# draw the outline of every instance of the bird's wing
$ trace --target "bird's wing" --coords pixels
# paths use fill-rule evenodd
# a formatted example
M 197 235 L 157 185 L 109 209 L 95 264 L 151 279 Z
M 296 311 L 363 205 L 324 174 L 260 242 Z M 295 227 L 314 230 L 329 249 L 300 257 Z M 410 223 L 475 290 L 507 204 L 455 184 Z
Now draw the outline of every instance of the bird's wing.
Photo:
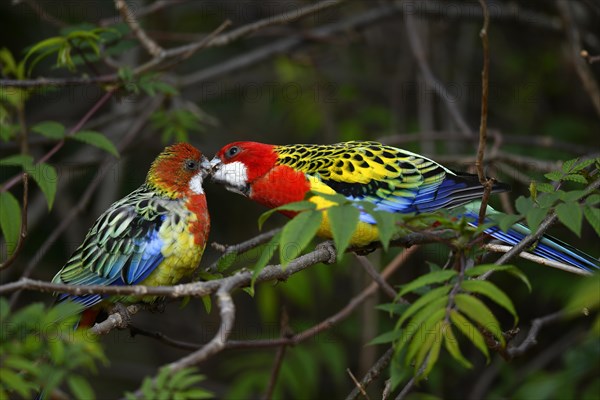
M 330 145 L 300 145 L 278 146 L 274 149 L 278 154 L 278 164 L 286 165 L 303 172 L 337 192 L 353 200 L 365 200 L 377 205 L 378 209 L 394 212 L 430 212 L 438 209 L 458 206 L 480 197 L 484 189 L 474 175 L 456 173 L 432 160 L 414 153 L 375 142 L 354 141 Z M 498 184 L 495 191 L 506 190 Z
M 129 285 L 141 282 L 157 267 L 164 258 L 161 252 L 162 240 L 159 235 L 159 230 L 169 211 L 162 205 L 160 200 L 142 187 L 114 204 L 100 216 L 88 233 L 85 239 L 66 264 L 56 275 L 53 282 L 77 285 Z M 102 295 L 86 295 L 80 296 L 60 295 L 59 300 L 69 298 L 88 307 L 101 301 Z

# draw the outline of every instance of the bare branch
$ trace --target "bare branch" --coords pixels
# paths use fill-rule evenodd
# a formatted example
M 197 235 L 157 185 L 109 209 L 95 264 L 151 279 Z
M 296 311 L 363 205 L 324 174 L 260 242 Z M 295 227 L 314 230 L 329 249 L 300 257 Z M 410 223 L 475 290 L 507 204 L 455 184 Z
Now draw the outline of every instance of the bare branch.
M 349 316 L 370 296 L 377 290 L 378 286 L 374 281 L 357 295 L 351 299 L 346 306 L 333 315 L 310 328 L 307 329 L 288 338 L 266 339 L 239 341 L 229 341 L 225 344 L 227 349 L 267 348 L 285 345 L 295 345 L 312 337 L 334 326 Z M 137 328 L 135 328 L 133 333 L 151 337 L 171 346 L 184 349 L 198 349 L 200 345 L 193 343 L 178 341 L 167 337 L 159 332 L 150 332 Z M 403 265 L 410 256 L 416 252 L 417 247 L 413 247 L 402 252 L 391 261 L 381 273 L 381 277 L 385 279 L 389 278 L 399 267 Z
M 479 0 L 483 13 L 484 22 L 480 34 L 482 40 L 483 56 L 482 82 L 481 111 L 478 148 L 477 152 L 477 156 L 475 164 L 480 183 L 484 186 L 484 190 L 478 216 L 478 224 L 484 223 L 489 198 L 494 181 L 485 177 L 483 166 L 484 156 L 487 139 L 488 95 L 489 97 L 489 43 L 488 34 L 490 17 L 487 5 L 485 0 Z
M 372 264 L 369 259 L 364 256 L 354 254 L 355 257 L 363 267 L 369 275 L 379 286 L 385 294 L 392 299 L 395 299 L 397 296 L 397 292 L 385 281 Z
M 430 89 L 436 92 L 445 105 L 461 133 L 465 137 L 473 137 L 472 131 L 461 114 L 457 106 L 457 102 L 451 101 L 452 97 L 441 81 L 439 81 L 432 71 L 426 58 L 424 49 L 421 41 L 416 32 L 417 32 L 415 17 L 412 12 L 404 12 L 404 19 L 406 26 L 406 30 L 411 49 L 426 83 Z
M 593 275 L 592 273 L 569 265 L 537 256 L 533 254 L 526 252 L 522 252 L 517 255 L 524 259 L 535 262 L 539 264 L 562 270 L 568 272 L 580 275 L 587 276 Z M 512 250 L 514 248 L 512 246 L 496 244 L 486 244 L 482 246 L 482 248 L 489 251 L 501 253 L 506 253 Z
M 567 0 L 556 0 L 556 5 L 564 22 L 569 46 L 571 51 L 572 59 L 577 73 L 582 83 L 584 88 L 588 94 L 597 114 L 600 116 L 600 89 L 589 64 L 585 62 L 581 55 L 581 49 L 580 34 L 571 12 L 571 2 Z
M 325 0 L 318 3 L 300 8 L 291 12 L 286 12 L 276 16 L 267 18 L 245 25 L 226 34 L 222 34 L 215 36 L 210 35 L 199 42 L 184 45 L 170 49 L 164 51 L 144 65 L 137 67 L 134 71 L 135 74 L 146 72 L 157 66 L 163 60 L 171 58 L 188 57 L 202 48 L 222 46 L 229 44 L 231 42 L 268 26 L 289 23 L 307 16 L 341 4 L 345 0 Z M 52 79 L 40 78 L 32 80 L 23 80 L 1 79 L 0 85 L 8 87 L 27 87 L 50 86 L 84 85 L 94 83 L 116 83 L 119 79 L 118 74 L 110 74 L 101 76 L 88 78 L 60 78 Z M 304 40 L 298 39 L 298 44 Z M 145 45 L 148 46 L 147 40 Z
M 20 3 L 24 3 L 28 5 L 41 19 L 46 21 L 50 24 L 56 27 L 61 28 L 67 26 L 65 22 L 53 16 L 46 11 L 34 0 L 14 0 L 13 3 L 15 5 Z
M 116 9 L 118 10 L 122 18 L 127 24 L 143 46 L 148 52 L 151 55 L 156 58 L 162 58 L 166 51 L 150 38 L 139 24 L 132 10 L 128 6 L 124 0 L 114 0 Z
M 556 322 L 565 318 L 566 314 L 562 310 L 554 313 L 541 317 L 534 319 L 531 324 L 531 328 L 528 333 L 526 337 L 523 341 L 519 346 L 507 349 L 507 354 L 512 358 L 517 357 L 523 354 L 528 351 L 528 349 L 536 345 L 537 343 L 537 337 L 542 327 L 548 324 Z
M 264 397 L 265 400 L 269 400 L 272 398 L 274 389 L 276 385 L 279 374 L 280 369 L 284 358 L 287 346 L 286 344 L 282 344 L 278 349 L 272 369 L 266 391 Z M 289 318 L 287 312 L 283 308 L 281 318 L 281 331 L 280 333 L 282 338 L 290 337 L 292 333 L 291 329 L 289 326 Z
M 257 247 L 267 242 L 274 237 L 277 233 L 281 231 L 281 228 L 278 228 L 258 235 L 247 241 L 234 245 L 225 245 L 214 242 L 211 244 L 214 249 L 223 253 L 219 259 L 214 262 L 208 267 L 207 266 L 206 271 L 213 272 L 217 271 L 218 261 L 224 257 L 233 253 L 242 253 Z
M 369 370 L 357 386 L 346 398 L 346 400 L 353 400 L 357 398 L 360 392 L 359 388 L 365 389 L 370 383 L 376 379 L 387 366 L 391 360 L 394 353 L 394 348 L 389 348 Z

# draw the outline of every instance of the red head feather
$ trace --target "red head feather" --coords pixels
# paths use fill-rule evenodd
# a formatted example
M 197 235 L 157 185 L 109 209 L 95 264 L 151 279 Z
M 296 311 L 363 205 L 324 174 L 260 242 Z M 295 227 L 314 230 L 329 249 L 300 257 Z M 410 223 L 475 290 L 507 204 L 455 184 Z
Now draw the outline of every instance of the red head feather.
M 236 162 L 240 162 L 245 165 L 247 173 L 247 181 L 251 182 L 264 175 L 273 168 L 278 157 L 274 150 L 274 145 L 245 141 L 237 141 L 229 144 L 223 147 L 216 155 L 224 164 Z
M 227 189 L 248 196 L 252 199 L 268 207 L 275 207 L 292 202 L 302 200 L 311 187 L 304 173 L 285 165 L 276 165 L 278 157 L 274 145 L 252 142 L 234 142 L 225 146 L 216 154 L 215 158 L 221 161 L 221 165 L 213 175 L 213 180 L 226 185 Z
M 146 179 L 147 184 L 162 194 L 172 198 L 177 198 L 197 194 L 204 194 L 201 190 L 202 180 L 204 174 L 200 164 L 208 162 L 200 151 L 188 143 L 178 143 L 164 149 L 154 161 L 151 166 Z M 195 184 L 189 185 L 193 178 L 198 180 Z

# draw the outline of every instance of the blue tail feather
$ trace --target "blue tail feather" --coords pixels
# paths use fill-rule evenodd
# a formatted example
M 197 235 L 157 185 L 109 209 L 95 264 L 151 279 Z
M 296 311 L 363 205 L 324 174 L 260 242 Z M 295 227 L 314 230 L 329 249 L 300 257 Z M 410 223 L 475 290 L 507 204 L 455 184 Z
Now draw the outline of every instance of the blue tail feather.
M 528 249 L 527 251 L 537 256 L 573 266 L 588 272 L 592 272 L 595 270 L 600 270 L 600 261 L 576 248 L 549 235 L 544 235 L 538 242 L 534 249 Z M 504 233 L 498 226 L 488 227 L 484 232 L 496 239 L 513 246 L 517 244 L 531 232 L 524 224 L 517 224 Z M 470 220 L 470 225 L 477 226 L 477 217 L 474 213 L 468 212 L 464 215 Z

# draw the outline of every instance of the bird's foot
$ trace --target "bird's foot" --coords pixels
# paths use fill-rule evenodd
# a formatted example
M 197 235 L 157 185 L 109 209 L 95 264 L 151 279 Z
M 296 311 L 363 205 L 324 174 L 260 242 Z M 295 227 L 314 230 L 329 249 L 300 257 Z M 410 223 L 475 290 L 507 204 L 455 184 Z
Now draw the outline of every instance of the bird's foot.
M 118 314 L 121 318 L 120 323 L 116 327 L 120 329 L 125 329 L 129 326 L 131 319 L 132 315 L 129 311 L 127 306 L 121 303 L 115 303 L 111 309 L 109 314 Z
M 316 250 L 326 250 L 329 254 L 329 258 L 323 263 L 329 264 L 333 264 L 336 262 L 337 258 L 337 252 L 335 247 L 332 241 L 328 240 L 319 244 L 316 246 Z

